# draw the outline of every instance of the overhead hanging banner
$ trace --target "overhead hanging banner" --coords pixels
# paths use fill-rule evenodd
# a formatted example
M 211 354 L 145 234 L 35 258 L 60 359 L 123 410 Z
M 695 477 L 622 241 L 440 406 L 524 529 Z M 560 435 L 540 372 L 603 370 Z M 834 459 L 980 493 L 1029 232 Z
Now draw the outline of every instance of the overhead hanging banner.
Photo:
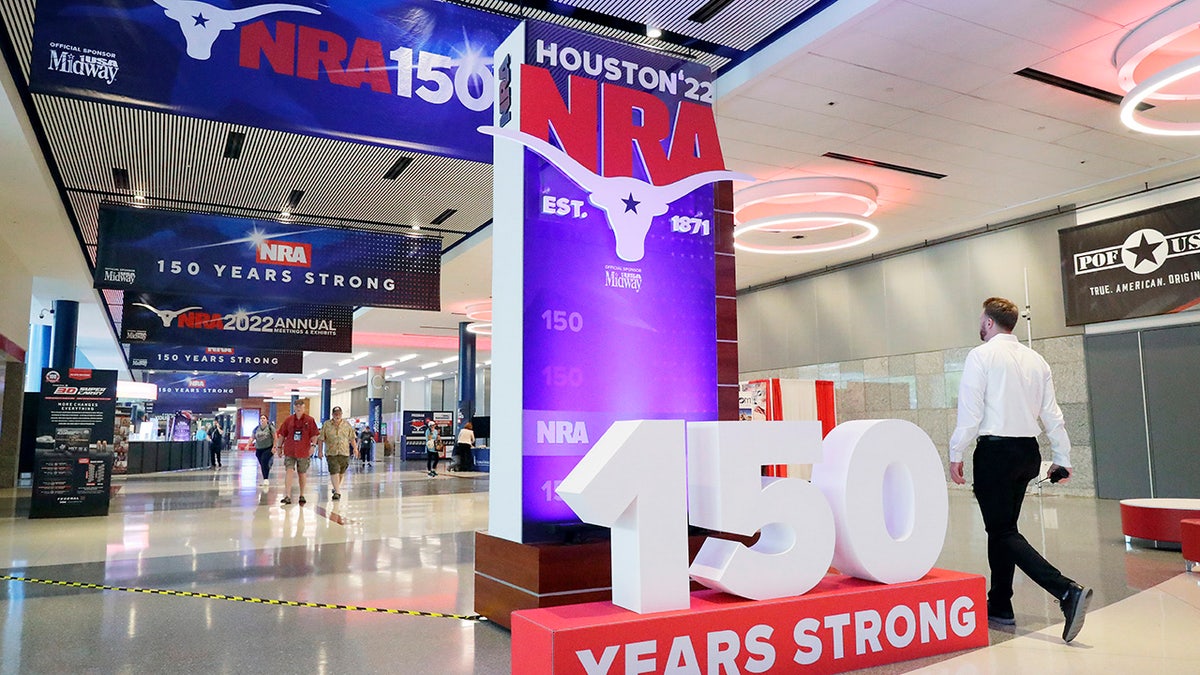
M 281 374 L 299 374 L 303 372 L 303 351 L 274 350 L 237 347 L 214 347 L 134 343 L 129 345 L 129 366 L 134 369 L 144 369 L 178 371 L 274 373 Z
M 521 373 L 494 368 L 493 400 L 513 409 L 496 410 L 493 444 L 504 457 L 523 457 L 521 468 L 494 474 L 490 532 L 524 542 L 554 537 L 555 527 L 576 517 L 553 491 L 616 419 L 712 420 L 717 418 L 716 293 L 713 183 L 741 176 L 725 170 L 712 111 L 712 73 L 702 65 L 555 26 L 530 22 L 515 32 L 497 54 L 498 102 L 494 125 L 483 131 L 495 136 L 495 257 L 509 267 L 522 260 L 519 271 L 495 266 L 493 351 L 518 353 Z M 521 504 L 501 504 L 510 495 L 520 495 Z M 522 484 L 499 486 L 512 475 Z
M 265 349 L 271 348 L 329 352 L 352 352 L 353 326 L 353 311 L 351 307 L 328 305 L 288 305 L 265 300 L 174 296 L 143 293 L 125 293 L 120 340 L 126 343 L 165 343 L 175 345 L 242 347 Z
M 319 227 L 223 216 L 101 205 L 99 215 L 99 232 L 94 287 L 205 297 L 252 298 L 275 301 L 440 311 L 440 238 Z
M 158 396 L 153 405 L 155 414 L 160 414 L 187 411 L 202 414 L 209 414 L 222 407 L 235 404 L 237 398 L 247 398 L 249 394 L 249 376 L 242 376 L 226 374 L 208 374 L 196 376 L 184 375 L 176 373 L 155 373 L 147 376 L 147 381 L 156 384 L 158 388 Z
M 1077 325 L 1187 311 L 1200 307 L 1200 199 L 1193 199 L 1062 230 L 1059 234 L 1066 325 Z
M 237 124 L 399 147 L 412 151 L 485 162 L 491 161 L 491 145 L 473 129 L 490 122 L 493 97 L 492 52 L 517 23 L 511 18 L 437 0 L 360 0 L 338 3 L 312 1 L 268 3 L 240 0 L 215 4 L 177 0 L 37 0 L 30 81 L 33 92 L 82 98 Z

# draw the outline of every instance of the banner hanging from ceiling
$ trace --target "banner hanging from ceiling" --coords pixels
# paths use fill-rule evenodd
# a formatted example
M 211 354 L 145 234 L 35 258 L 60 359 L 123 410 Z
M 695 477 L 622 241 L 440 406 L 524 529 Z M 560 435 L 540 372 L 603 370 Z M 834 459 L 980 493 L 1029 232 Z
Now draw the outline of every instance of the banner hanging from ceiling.
M 120 340 L 126 343 L 162 343 L 177 345 L 239 347 L 330 352 L 351 352 L 353 336 L 353 310 L 347 306 L 282 304 L 266 300 L 175 296 L 126 292 L 124 298 Z
M 713 183 L 741 176 L 725 169 L 712 111 L 713 76 L 705 66 L 556 26 L 528 22 L 497 52 L 498 102 L 494 125 L 484 131 L 496 137 L 494 258 L 499 262 L 493 286 L 494 354 L 513 353 L 512 359 L 495 357 L 493 388 L 496 456 L 523 457 L 521 467 L 493 474 L 490 532 L 523 542 L 551 539 L 561 523 L 574 521 L 575 515 L 553 490 L 615 421 L 627 419 L 715 420 L 718 412 Z M 522 364 L 519 373 L 508 370 L 508 363 Z M 521 485 L 500 485 L 511 478 Z
M 1077 325 L 1188 311 L 1200 307 L 1200 199 L 1192 199 L 1059 231 L 1060 253 L 1066 320 L 1066 325 Z
M 158 388 L 158 397 L 153 404 L 154 414 L 164 414 L 185 411 L 189 411 L 199 414 L 209 414 L 225 406 L 234 405 L 237 399 L 249 397 L 249 376 L 241 376 L 229 374 L 206 374 L 197 376 L 183 375 L 176 373 L 155 373 L 147 375 L 146 381 L 156 384 Z
M 132 369 L 151 370 L 220 372 L 240 372 L 291 374 L 303 374 L 303 351 L 295 351 L 243 348 L 133 343 L 129 345 L 129 364 Z
M 491 161 L 491 145 L 472 130 L 490 122 L 493 97 L 492 52 L 517 23 L 514 19 L 446 2 L 431 0 L 361 0 L 339 3 L 311 1 L 272 3 L 237 0 L 217 5 L 183 0 L 37 0 L 30 83 L 33 92 L 75 97 L 237 124 L 398 147 L 411 151 L 485 162 Z
M 280 302 L 382 307 L 440 311 L 440 238 L 320 227 L 224 216 L 101 205 L 99 215 L 98 246 L 94 279 L 94 287 L 204 297 L 253 298 Z

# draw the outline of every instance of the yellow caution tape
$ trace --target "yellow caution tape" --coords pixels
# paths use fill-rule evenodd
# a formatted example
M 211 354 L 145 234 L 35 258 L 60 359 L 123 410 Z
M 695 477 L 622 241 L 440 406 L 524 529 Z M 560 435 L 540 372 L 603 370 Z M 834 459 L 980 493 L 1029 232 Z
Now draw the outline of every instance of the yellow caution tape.
M 86 589 L 137 593 L 243 602 L 282 606 L 327 609 L 397 615 L 415 616 L 454 619 L 466 621 L 486 621 L 487 619 L 477 614 L 465 615 L 422 611 L 323 603 L 303 602 L 175 590 L 112 586 L 97 584 L 0 575 L 0 580 Z

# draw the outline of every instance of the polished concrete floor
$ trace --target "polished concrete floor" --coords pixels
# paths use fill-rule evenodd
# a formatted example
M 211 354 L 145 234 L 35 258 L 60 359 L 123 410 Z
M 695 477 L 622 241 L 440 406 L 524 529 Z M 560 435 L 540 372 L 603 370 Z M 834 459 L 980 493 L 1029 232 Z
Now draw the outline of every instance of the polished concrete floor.
M 487 474 L 425 476 L 423 464 L 385 460 L 366 470 L 353 467 L 340 501 L 331 501 L 327 476 L 315 468 L 306 506 L 280 506 L 283 472 L 275 470 L 268 487 L 261 484 L 252 455 L 228 455 L 225 468 L 118 479 L 109 517 L 28 521 L 28 488 L 0 491 L 0 574 L 80 585 L 0 581 L 0 673 L 160 673 L 164 672 L 295 673 L 509 673 L 510 637 L 506 630 L 472 616 L 473 532 L 487 527 Z M 1061 612 L 1051 598 L 1018 573 L 1015 627 L 990 626 L 990 648 L 874 669 L 870 672 L 1003 673 L 1200 673 L 1200 575 L 1186 574 L 1179 552 L 1128 547 L 1120 533 L 1118 505 L 1112 501 L 1052 496 L 1028 498 L 1021 524 L 1026 536 L 1067 574 L 1097 590 L 1083 633 L 1070 646 L 1061 643 Z M 969 492 L 952 490 L 950 530 L 939 567 L 986 573 L 982 524 Z M 279 601 L 394 610 L 389 613 L 283 604 Z M 169 595 L 121 591 L 96 586 L 163 590 Z

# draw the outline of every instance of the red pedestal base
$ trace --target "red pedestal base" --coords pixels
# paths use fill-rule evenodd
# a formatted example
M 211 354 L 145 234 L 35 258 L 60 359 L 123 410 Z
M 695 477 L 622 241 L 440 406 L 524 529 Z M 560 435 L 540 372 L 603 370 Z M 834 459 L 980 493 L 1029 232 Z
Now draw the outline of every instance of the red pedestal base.
M 888 586 L 830 574 L 816 588 L 802 596 L 766 601 L 750 601 L 712 590 L 693 592 L 690 609 L 641 615 L 601 602 L 520 611 L 512 613 L 512 672 L 526 674 L 622 674 L 662 672 L 674 668 L 677 672 L 834 673 L 988 645 L 985 578 L 936 568 L 919 581 Z

